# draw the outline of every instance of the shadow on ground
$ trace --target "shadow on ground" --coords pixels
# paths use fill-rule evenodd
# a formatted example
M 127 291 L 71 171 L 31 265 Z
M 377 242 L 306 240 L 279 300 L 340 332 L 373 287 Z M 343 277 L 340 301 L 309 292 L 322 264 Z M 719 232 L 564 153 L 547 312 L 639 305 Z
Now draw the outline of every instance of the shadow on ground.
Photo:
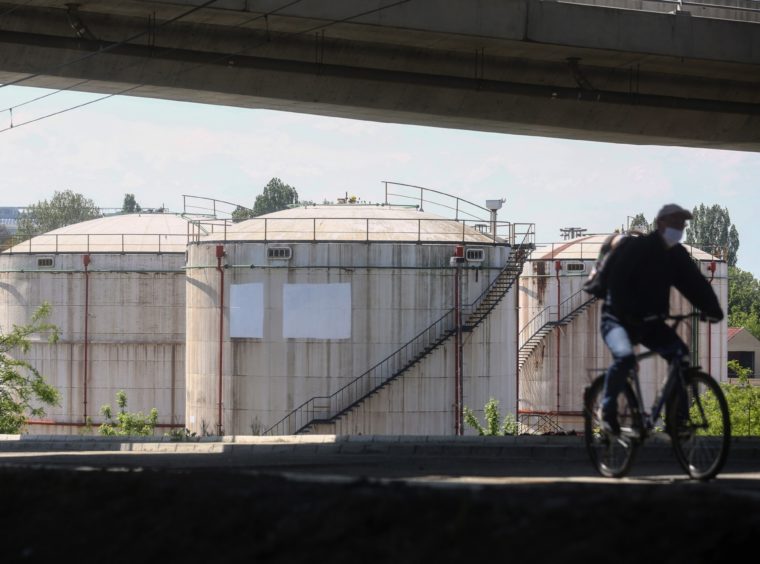
M 135 469 L 82 471 L 21 467 L 0 469 L 0 528 L 3 532 L 3 562 L 19 562 L 75 560 L 111 562 L 203 562 L 232 561 L 293 563 L 440 562 L 516 561 L 543 562 L 572 561 L 579 557 L 627 563 L 645 558 L 667 563 L 730 562 L 755 544 L 760 532 L 760 499 L 756 493 L 744 495 L 710 484 L 656 479 L 631 483 L 560 482 L 470 486 L 426 485 L 355 478 L 342 480 L 286 478 L 262 471 L 193 469 Z

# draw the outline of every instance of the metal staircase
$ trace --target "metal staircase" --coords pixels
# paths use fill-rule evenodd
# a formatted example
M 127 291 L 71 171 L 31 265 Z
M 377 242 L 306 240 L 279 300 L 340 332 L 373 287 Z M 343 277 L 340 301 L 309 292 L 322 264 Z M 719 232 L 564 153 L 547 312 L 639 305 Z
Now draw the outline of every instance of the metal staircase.
M 285 435 L 307 433 L 314 424 L 333 423 L 398 378 L 448 340 L 456 331 L 456 310 L 450 309 L 439 319 L 395 352 L 329 396 L 318 396 L 306 401 L 263 433 L 265 435 Z M 465 325 L 470 331 L 485 319 L 516 282 L 533 247 L 529 232 L 522 244 L 515 246 L 506 264 L 491 284 L 472 305 Z
M 550 333 L 557 327 L 567 325 L 593 305 L 597 299 L 580 290 L 556 306 L 547 306 L 532 319 L 520 330 L 519 339 L 518 362 L 518 370 L 521 370 L 527 360 L 536 348 L 544 339 Z
M 532 245 L 519 245 L 514 248 L 505 266 L 494 280 L 475 301 L 473 310 L 468 316 L 464 324 L 463 330 L 470 331 L 479 325 L 490 313 L 504 297 L 519 278 L 525 263 L 532 250 Z

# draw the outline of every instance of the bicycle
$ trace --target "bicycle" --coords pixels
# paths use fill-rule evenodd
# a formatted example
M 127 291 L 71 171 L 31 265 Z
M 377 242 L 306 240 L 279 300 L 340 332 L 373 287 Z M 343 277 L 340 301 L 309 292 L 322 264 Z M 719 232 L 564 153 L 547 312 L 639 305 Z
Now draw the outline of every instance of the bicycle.
M 678 364 L 676 371 L 671 371 L 655 397 L 650 413 L 645 412 L 638 376 L 639 362 L 656 355 L 654 351 L 647 351 L 636 355 L 636 366 L 629 374 L 623 391 L 618 398 L 618 415 L 621 431 L 619 435 L 611 435 L 602 430 L 599 415 L 604 386 L 604 373 L 595 378 L 584 392 L 584 440 L 593 465 L 603 477 L 621 477 L 628 473 L 638 448 L 651 436 L 664 435 L 669 437 L 679 464 L 691 478 L 701 480 L 713 479 L 721 470 L 728 456 L 731 432 L 728 406 L 722 390 L 716 380 L 696 366 L 685 368 Z M 666 316 L 665 320 L 674 320 L 674 330 L 683 320 L 699 316 L 693 314 Z M 664 408 L 665 433 L 658 430 L 656 426 L 661 420 Z M 707 409 L 714 415 L 709 418 Z M 716 406 L 718 417 L 714 416 Z

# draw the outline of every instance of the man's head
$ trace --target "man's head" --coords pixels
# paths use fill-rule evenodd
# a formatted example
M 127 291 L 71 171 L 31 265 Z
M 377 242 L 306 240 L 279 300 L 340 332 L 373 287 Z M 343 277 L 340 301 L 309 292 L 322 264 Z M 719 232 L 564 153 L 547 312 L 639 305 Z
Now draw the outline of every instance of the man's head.
M 663 238 L 668 247 L 672 247 L 679 242 L 682 236 L 686 225 L 686 221 L 693 218 L 691 212 L 675 204 L 667 204 L 661 208 L 656 217 L 657 230 Z

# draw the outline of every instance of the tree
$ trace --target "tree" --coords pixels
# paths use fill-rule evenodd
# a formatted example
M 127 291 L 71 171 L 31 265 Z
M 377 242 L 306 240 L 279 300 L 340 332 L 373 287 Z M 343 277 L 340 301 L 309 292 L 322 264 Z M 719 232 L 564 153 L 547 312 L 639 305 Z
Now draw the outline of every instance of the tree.
M 253 211 L 247 208 L 241 206 L 237 206 L 235 210 L 232 212 L 231 217 L 234 223 L 240 222 L 253 217 Z
M 760 282 L 750 272 L 744 271 L 736 267 L 729 267 L 728 274 L 729 311 L 738 310 L 748 312 L 755 308 L 760 310 Z
M 125 194 L 122 209 L 122 213 L 140 213 L 142 210 L 141 206 L 137 203 L 134 194 L 129 193 Z
M 643 213 L 639 213 L 631 219 L 629 226 L 629 230 L 635 231 L 648 232 L 651 230 L 651 226 L 647 220 Z
M 258 216 L 286 209 L 292 205 L 298 203 L 298 194 L 295 188 L 282 182 L 279 178 L 272 178 L 264 189 L 263 193 L 256 197 L 253 210 L 253 216 Z
M 49 342 L 56 342 L 58 338 L 58 329 L 44 320 L 50 315 L 50 304 L 44 303 L 33 315 L 30 323 L 23 326 L 15 326 L 9 334 L 0 336 L 0 433 L 16 434 L 20 432 L 26 423 L 28 414 L 37 417 L 45 416 L 44 407 L 34 407 L 34 403 L 51 406 L 58 405 L 60 396 L 58 390 L 46 383 L 42 375 L 27 361 L 10 356 L 10 352 L 26 354 L 31 346 L 30 336 L 39 333 L 49 333 Z
M 44 200 L 29 206 L 19 218 L 18 234 L 26 238 L 72 224 L 101 217 L 101 213 L 93 201 L 80 194 L 67 190 L 62 192 L 56 191 L 50 201 Z
M 750 273 L 742 270 L 737 267 L 729 267 L 728 272 L 728 325 L 734 327 L 743 327 L 760 340 L 760 282 Z
M 708 207 L 701 204 L 693 209 L 693 218 L 686 230 L 686 243 L 709 252 L 726 260 L 729 266 L 735 266 L 737 261 L 737 254 L 739 246 L 739 236 L 735 226 L 731 222 L 728 208 L 721 208 L 718 204 Z

